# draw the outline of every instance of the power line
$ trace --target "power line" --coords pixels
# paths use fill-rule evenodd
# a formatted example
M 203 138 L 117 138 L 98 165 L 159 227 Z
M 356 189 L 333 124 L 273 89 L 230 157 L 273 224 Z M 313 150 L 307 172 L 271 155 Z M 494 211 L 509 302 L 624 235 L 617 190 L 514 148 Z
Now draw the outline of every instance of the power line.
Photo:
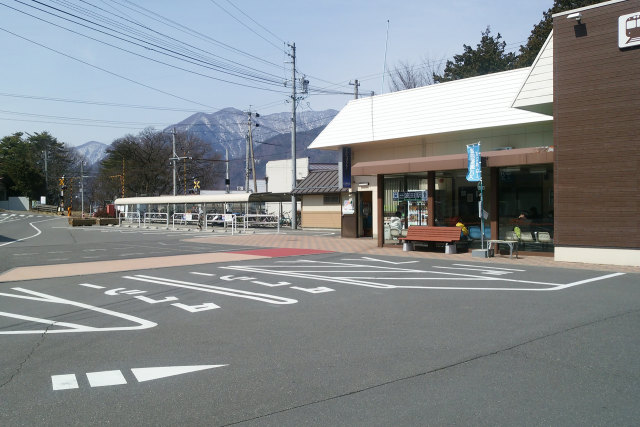
M 68 58 L 104 72 L 135 84 L 152 90 L 181 100 L 212 109 L 213 107 L 171 93 L 134 80 L 121 75 L 98 66 L 92 64 L 47 46 L 40 43 L 17 34 L 4 28 L 0 27 L 0 31 L 3 31 L 16 37 L 51 51 L 59 54 Z
M 284 82 L 277 76 L 237 64 L 259 73 L 248 72 L 236 67 L 230 67 L 223 64 L 197 58 L 191 51 L 187 50 L 188 55 L 159 45 L 157 41 L 144 35 L 147 40 L 132 36 L 71 13 L 49 5 L 45 5 L 37 0 L 31 0 L 36 3 L 41 4 L 54 10 L 131 39 L 124 38 L 70 19 L 25 3 L 19 0 L 13 0 L 19 3 L 45 13 L 108 36 L 160 54 L 198 66 L 238 77 L 249 79 L 257 82 L 279 86 Z M 125 49 L 55 24 L 51 22 L 3 4 L 7 7 L 71 32 L 143 58 L 202 76 L 207 76 L 202 74 L 157 60 Z M 242 84 L 208 76 L 212 79 L 243 86 Z M 248 86 L 254 88 L 263 89 L 258 87 Z
M 241 21 L 234 15 L 227 10 L 214 0 L 209 0 L 221 9 L 239 23 L 253 33 L 280 51 L 282 49 L 258 33 L 252 28 Z M 231 5 L 235 7 L 233 4 Z

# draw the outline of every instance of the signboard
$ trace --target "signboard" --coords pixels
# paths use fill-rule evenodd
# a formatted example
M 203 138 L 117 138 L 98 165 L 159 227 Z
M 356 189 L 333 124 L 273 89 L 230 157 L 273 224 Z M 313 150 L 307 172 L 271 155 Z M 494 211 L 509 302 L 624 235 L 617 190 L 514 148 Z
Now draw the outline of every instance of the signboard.
M 618 44 L 619 48 L 626 48 L 640 45 L 640 11 L 622 16 L 620 16 L 618 20 Z
M 468 163 L 468 172 L 466 177 L 467 181 L 473 182 L 482 180 L 481 171 L 480 142 L 473 144 L 467 145 Z
M 427 201 L 428 194 L 427 190 L 413 190 L 415 191 L 397 192 L 393 192 L 392 197 L 393 201 Z
M 351 188 L 351 175 L 352 157 L 352 153 L 351 148 L 347 147 L 343 147 L 342 150 L 342 183 L 341 181 L 342 188 Z

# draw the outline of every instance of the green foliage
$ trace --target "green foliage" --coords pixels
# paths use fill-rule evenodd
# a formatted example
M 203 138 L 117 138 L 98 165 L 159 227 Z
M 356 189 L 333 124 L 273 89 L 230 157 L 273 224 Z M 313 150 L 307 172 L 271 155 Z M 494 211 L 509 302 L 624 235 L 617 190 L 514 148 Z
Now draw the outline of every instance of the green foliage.
M 42 195 L 46 195 L 48 200 L 54 200 L 57 193 L 57 178 L 64 174 L 70 162 L 67 148 L 47 132 L 36 133 L 25 138 L 23 133 L 18 132 L 10 136 L 6 136 L 0 140 L 0 175 L 7 186 L 10 195 L 21 196 L 37 199 Z M 45 169 L 45 152 L 46 156 L 47 167 Z
M 558 13 L 595 4 L 603 0 L 555 0 L 554 5 L 549 9 L 543 13 L 543 19 L 533 27 L 532 31 L 525 46 L 520 46 L 520 51 L 516 63 L 516 67 L 524 67 L 532 65 L 532 64 L 550 33 L 553 26 L 553 22 L 552 15 Z
M 515 53 L 509 53 L 505 52 L 506 44 L 499 33 L 494 38 L 491 34 L 490 28 L 487 27 L 475 49 L 467 45 L 463 45 L 463 54 L 454 55 L 453 61 L 447 61 L 444 71 L 442 75 L 434 74 L 432 79 L 437 83 L 455 80 L 508 70 L 514 68 L 516 57 Z

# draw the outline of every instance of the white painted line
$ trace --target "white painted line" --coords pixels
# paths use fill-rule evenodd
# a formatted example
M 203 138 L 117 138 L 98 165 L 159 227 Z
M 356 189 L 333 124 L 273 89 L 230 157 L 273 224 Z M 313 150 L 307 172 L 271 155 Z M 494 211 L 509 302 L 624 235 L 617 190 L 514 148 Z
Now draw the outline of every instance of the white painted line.
M 32 224 L 40 222 L 50 221 L 53 219 L 46 219 L 48 220 L 37 221 L 29 223 L 29 225 L 37 231 L 37 233 L 31 236 L 30 236 L 12 241 L 0 244 L 0 247 L 18 242 L 30 239 L 36 237 L 42 233 L 42 231 Z M 56 219 L 58 218 L 53 218 Z
M 79 387 L 78 384 L 77 379 L 75 374 L 69 374 L 67 375 L 55 375 L 51 376 L 53 390 L 77 389 Z
M 612 273 L 614 274 L 610 274 L 590 279 L 586 279 L 581 281 L 571 283 L 564 285 L 559 286 L 553 290 L 559 290 L 581 285 L 584 284 L 602 280 L 623 275 L 625 275 L 625 273 Z
M 97 289 L 104 289 L 105 287 L 103 286 L 90 284 L 88 283 L 80 283 L 77 285 L 82 286 Z
M 15 256 L 29 256 L 36 255 L 39 253 L 15 253 L 11 255 Z
M 143 281 L 163 285 L 190 289 L 204 292 L 213 293 L 235 297 L 265 302 L 272 304 L 293 304 L 298 302 L 297 300 L 278 296 L 252 292 L 228 288 L 175 280 L 143 275 L 137 275 L 133 276 L 123 276 L 123 278 L 134 280 Z
M 445 269 L 458 270 L 465 270 L 478 271 L 486 274 L 499 275 L 511 274 L 513 272 L 505 271 L 501 271 L 491 270 L 479 267 L 474 268 L 468 267 L 456 267 L 436 266 L 432 267 L 435 268 Z
M 190 274 L 206 276 L 216 276 L 216 274 L 208 273 L 194 272 L 190 272 Z
M 179 366 L 163 367 L 141 368 L 136 368 L 130 370 L 139 382 L 143 382 L 187 373 L 210 369 L 227 366 L 229 365 L 195 365 L 193 366 Z
M 4 331 L 0 330 L 0 334 L 14 335 L 23 334 L 42 334 L 84 332 L 95 332 L 112 331 L 135 330 L 145 329 L 157 326 L 156 323 L 129 315 L 102 308 L 33 291 L 17 287 L 11 289 L 16 291 L 26 293 L 34 296 L 19 295 L 0 292 L 0 296 L 38 301 L 48 303 L 65 304 L 93 311 L 127 320 L 137 324 L 136 326 L 101 328 L 93 327 L 30 317 L 10 313 L 0 312 L 0 316 L 3 316 L 33 321 L 34 322 L 60 326 L 65 326 L 71 329 L 65 329 L 21 330 Z
M 66 253 L 70 253 L 73 251 L 49 251 L 46 253 L 51 254 L 55 254 Z
M 92 372 L 86 374 L 88 380 L 91 387 L 97 387 L 118 385 L 127 384 L 127 382 L 120 370 L 114 370 L 110 371 Z
M 522 269 L 517 269 L 498 267 L 481 265 L 465 264 L 464 264 L 455 263 L 451 265 L 466 267 L 471 267 L 488 269 L 499 270 L 511 271 L 522 272 L 527 271 Z
M 399 262 L 401 261 L 391 261 L 373 258 L 371 257 L 360 257 L 362 258 L 354 259 L 344 259 L 342 260 L 349 261 L 353 261 L 366 260 L 384 263 L 393 264 L 407 264 L 420 262 L 417 260 L 409 261 L 405 261 Z

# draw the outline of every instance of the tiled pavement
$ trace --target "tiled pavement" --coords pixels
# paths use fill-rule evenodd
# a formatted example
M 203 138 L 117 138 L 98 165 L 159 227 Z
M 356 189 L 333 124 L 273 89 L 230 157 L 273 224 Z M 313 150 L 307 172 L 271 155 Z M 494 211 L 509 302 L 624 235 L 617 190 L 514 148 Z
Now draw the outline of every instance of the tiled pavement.
M 562 262 L 554 261 L 553 257 L 524 254 L 511 258 L 507 255 L 500 255 L 490 258 L 472 258 L 471 251 L 453 254 L 448 254 L 438 251 L 430 251 L 422 249 L 407 252 L 402 250 L 402 245 L 391 245 L 381 248 L 377 247 L 377 240 L 369 238 L 342 238 L 338 236 L 321 236 L 288 231 L 284 233 L 260 234 L 217 235 L 205 238 L 200 237 L 191 241 L 202 243 L 236 245 L 246 247 L 267 247 L 312 249 L 368 255 L 379 255 L 398 256 L 428 259 L 441 259 L 471 262 L 498 263 L 515 266 L 520 265 L 530 265 L 579 269 L 640 273 L 640 268 L 636 267 Z

